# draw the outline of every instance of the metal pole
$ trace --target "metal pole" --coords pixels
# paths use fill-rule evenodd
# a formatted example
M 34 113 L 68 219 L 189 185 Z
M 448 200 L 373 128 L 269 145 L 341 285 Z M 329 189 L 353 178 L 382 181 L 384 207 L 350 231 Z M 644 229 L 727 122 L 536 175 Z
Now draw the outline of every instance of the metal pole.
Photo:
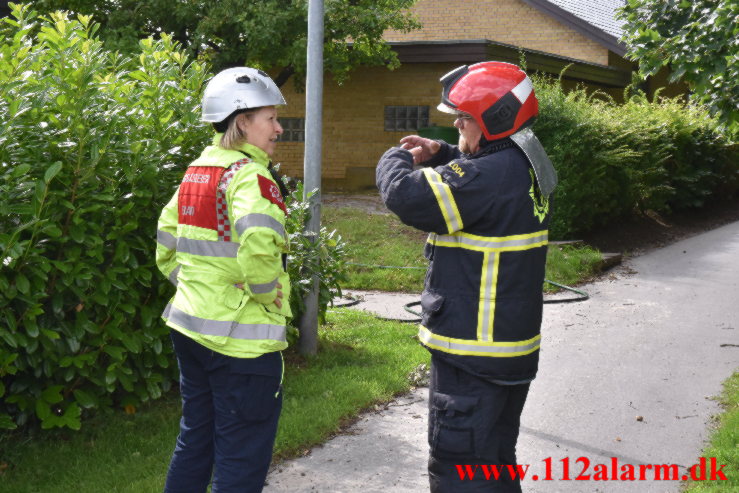
M 323 58 L 324 18 L 324 0 L 308 0 L 308 31 L 307 64 L 305 138 L 304 167 L 304 190 L 306 194 L 313 190 L 317 190 L 310 202 L 310 220 L 305 230 L 305 235 L 311 235 L 314 242 L 319 233 L 320 228 L 322 133 Z M 300 321 L 300 354 L 316 355 L 318 343 L 318 278 L 314 276 L 311 290 L 305 298 L 305 310 Z

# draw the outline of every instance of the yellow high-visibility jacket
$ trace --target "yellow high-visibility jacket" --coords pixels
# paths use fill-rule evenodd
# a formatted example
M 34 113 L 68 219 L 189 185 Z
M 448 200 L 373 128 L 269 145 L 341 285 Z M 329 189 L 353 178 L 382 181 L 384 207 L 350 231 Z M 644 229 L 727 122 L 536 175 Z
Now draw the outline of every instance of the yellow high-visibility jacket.
M 212 143 L 188 168 L 177 191 L 163 210 L 158 223 L 156 261 L 159 270 L 176 285 L 176 293 L 161 315 L 167 325 L 211 349 L 225 355 L 242 358 L 251 358 L 286 348 L 286 317 L 291 316 L 289 300 L 290 283 L 281 258 L 288 248 L 285 226 L 286 211 L 282 195 L 269 170 L 270 161 L 265 151 L 246 143 L 237 151 L 223 149 L 217 145 L 222 134 L 217 134 Z M 281 309 L 274 304 L 278 282 L 283 293 Z

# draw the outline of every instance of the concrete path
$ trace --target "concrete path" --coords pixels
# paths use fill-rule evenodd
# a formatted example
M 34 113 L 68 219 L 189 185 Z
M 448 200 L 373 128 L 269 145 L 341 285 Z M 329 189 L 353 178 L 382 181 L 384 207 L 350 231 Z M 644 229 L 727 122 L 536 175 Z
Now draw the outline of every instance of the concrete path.
M 708 435 L 711 416 L 720 410 L 713 397 L 721 392 L 721 383 L 739 367 L 739 225 L 734 223 L 627 261 L 608 278 L 584 287 L 592 297 L 585 303 L 545 305 L 540 372 L 531 389 L 523 415 L 518 450 L 519 464 L 531 464 L 523 484 L 525 492 L 679 492 L 679 481 L 655 481 L 648 464 L 677 464 L 680 477 L 698 457 Z M 427 389 L 419 389 L 377 412 L 364 415 L 348 433 L 314 449 L 309 456 L 284 463 L 270 473 L 265 493 L 300 492 L 352 493 L 356 492 L 419 493 L 428 491 L 426 427 Z M 634 465 L 636 481 L 594 481 L 594 475 L 604 467 L 611 478 L 612 457 L 616 457 L 620 476 L 627 464 Z M 574 481 L 588 460 L 590 480 Z M 570 481 L 562 480 L 565 462 L 569 462 Z M 552 481 L 545 481 L 547 458 L 551 465 Z M 640 466 L 644 466 L 648 480 L 638 480 Z M 398 304 L 399 298 L 391 294 L 386 304 Z
M 381 318 L 386 318 L 406 322 L 417 321 L 421 317 L 406 310 L 405 305 L 415 302 L 420 302 L 420 294 L 394 293 L 375 291 L 347 290 L 343 293 L 345 298 L 338 300 L 334 300 L 335 306 L 341 306 L 344 304 L 351 308 L 369 312 Z M 410 309 L 415 313 L 421 314 L 421 306 L 411 306 Z M 358 304 L 353 305 L 357 300 Z

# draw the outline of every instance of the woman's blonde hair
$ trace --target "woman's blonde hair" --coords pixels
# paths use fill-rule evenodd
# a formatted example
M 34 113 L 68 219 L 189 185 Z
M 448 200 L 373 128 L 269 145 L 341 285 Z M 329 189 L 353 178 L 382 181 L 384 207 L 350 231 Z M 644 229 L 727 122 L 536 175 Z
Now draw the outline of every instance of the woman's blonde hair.
M 254 108 L 252 109 L 244 110 L 231 115 L 227 120 L 227 126 L 223 133 L 219 144 L 221 148 L 229 150 L 236 150 L 246 141 L 247 137 L 246 133 L 241 122 L 245 119 L 251 119 L 254 114 L 260 109 L 258 108 Z M 220 130 L 219 129 L 216 125 L 216 130 Z M 220 123 L 222 126 L 223 122 Z

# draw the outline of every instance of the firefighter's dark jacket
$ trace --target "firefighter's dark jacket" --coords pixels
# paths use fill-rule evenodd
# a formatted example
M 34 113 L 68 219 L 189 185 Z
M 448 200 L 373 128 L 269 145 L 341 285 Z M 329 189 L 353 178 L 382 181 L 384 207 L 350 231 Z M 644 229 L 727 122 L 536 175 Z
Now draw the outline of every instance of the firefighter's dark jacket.
M 384 203 L 406 224 L 430 233 L 425 249 L 425 256 L 429 261 L 422 301 L 423 317 L 419 332 L 420 341 L 432 352 L 443 357 L 451 363 L 483 378 L 504 383 L 518 383 L 532 380 L 537 372 L 542 312 L 542 289 L 548 239 L 549 202 L 538 193 L 533 171 L 525 155 L 507 138 L 486 145 L 473 155 L 462 154 L 457 147 L 444 143 L 433 159 L 422 164 L 422 168 L 414 170 L 411 152 L 397 147 L 389 149 L 380 159 L 376 172 L 377 184 Z

